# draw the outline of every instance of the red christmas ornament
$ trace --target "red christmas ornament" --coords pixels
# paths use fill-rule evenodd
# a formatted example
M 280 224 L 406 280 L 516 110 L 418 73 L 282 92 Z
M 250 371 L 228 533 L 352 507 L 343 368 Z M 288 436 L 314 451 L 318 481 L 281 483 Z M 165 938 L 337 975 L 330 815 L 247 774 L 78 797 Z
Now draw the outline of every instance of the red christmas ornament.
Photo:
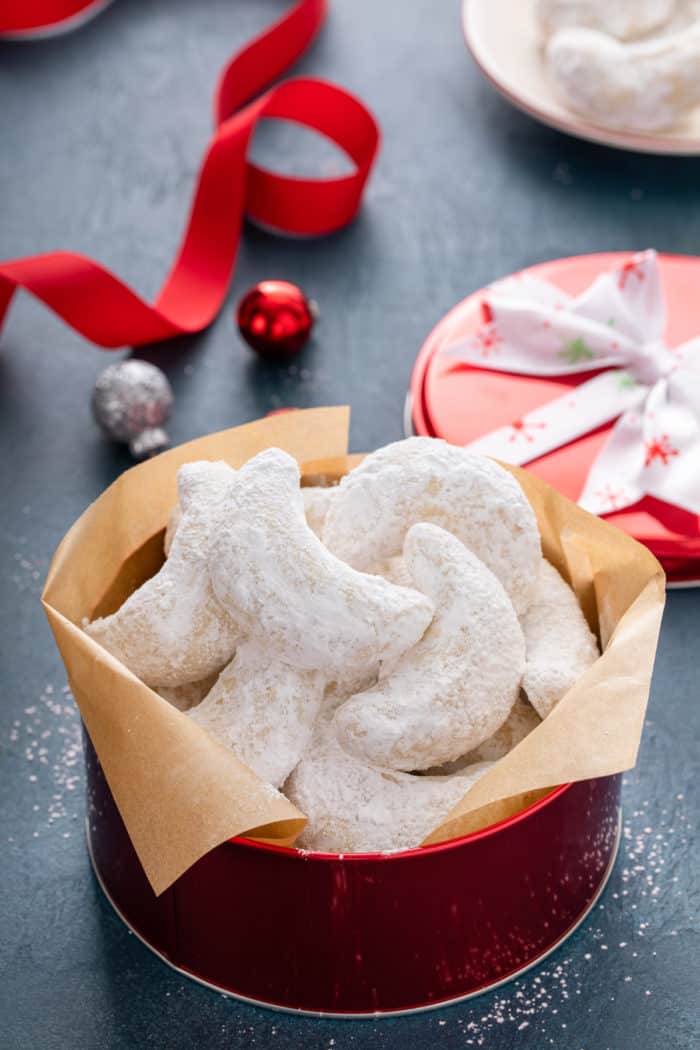
M 248 344 L 263 357 L 282 359 L 296 354 L 307 342 L 318 313 L 316 304 L 306 298 L 302 291 L 295 285 L 286 281 L 266 280 L 255 285 L 241 298 L 237 311 L 237 321 L 240 332 Z

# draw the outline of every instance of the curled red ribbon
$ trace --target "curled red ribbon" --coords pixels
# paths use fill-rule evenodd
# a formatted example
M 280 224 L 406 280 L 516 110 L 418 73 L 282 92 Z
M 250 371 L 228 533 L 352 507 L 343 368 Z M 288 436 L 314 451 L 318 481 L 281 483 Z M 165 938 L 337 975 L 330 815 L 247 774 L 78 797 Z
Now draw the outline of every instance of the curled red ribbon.
M 379 143 L 379 129 L 371 114 L 357 98 L 325 81 L 308 78 L 288 80 L 256 97 L 261 90 L 294 62 L 311 43 L 325 18 L 326 0 L 300 0 L 287 14 L 233 57 L 222 72 L 215 96 L 216 129 L 205 152 L 184 237 L 172 268 L 154 303 L 150 305 L 110 271 L 85 256 L 69 252 L 53 252 L 0 263 L 0 326 L 17 287 L 32 293 L 82 335 L 105 348 L 143 344 L 201 330 L 212 321 L 220 309 L 232 275 L 244 214 L 269 227 L 292 234 L 321 235 L 341 228 L 355 216 Z M 322 133 L 348 155 L 356 168 L 349 176 L 319 180 L 282 176 L 252 165 L 246 155 L 257 122 L 265 117 L 291 121 Z

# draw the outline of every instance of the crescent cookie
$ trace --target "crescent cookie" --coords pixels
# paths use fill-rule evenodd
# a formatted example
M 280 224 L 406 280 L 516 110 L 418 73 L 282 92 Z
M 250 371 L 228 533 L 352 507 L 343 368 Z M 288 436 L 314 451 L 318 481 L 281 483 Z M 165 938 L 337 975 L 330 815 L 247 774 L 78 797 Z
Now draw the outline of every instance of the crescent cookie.
M 512 750 L 533 730 L 541 723 L 541 719 L 537 713 L 524 695 L 520 695 L 506 720 L 498 730 L 483 743 L 466 755 L 462 761 L 467 765 L 481 761 L 496 762 Z
M 660 27 L 670 19 L 676 5 L 676 0 L 607 0 L 538 0 L 537 14 L 542 32 L 546 37 L 560 29 L 572 27 L 582 27 L 599 30 L 619 39 L 624 40 L 644 35 Z
M 262 779 L 277 787 L 281 785 L 306 751 L 323 696 L 324 680 L 319 672 L 300 671 L 270 656 L 266 648 L 252 642 L 244 642 L 239 647 L 233 660 L 221 673 L 212 689 L 199 705 L 189 711 L 189 716 L 223 745 L 228 747 Z
M 516 479 L 493 461 L 437 439 L 417 437 L 391 444 L 367 456 L 362 463 L 342 479 L 327 514 L 322 538 L 329 551 L 360 571 L 381 573 L 388 560 L 400 554 L 408 528 L 419 522 L 433 522 L 455 535 L 486 564 L 502 583 L 519 613 L 526 609 L 531 597 L 541 554 L 539 532 L 533 511 Z
M 334 491 L 334 487 L 308 486 L 301 489 L 307 522 L 314 533 L 320 537 L 330 500 Z M 169 515 L 164 536 L 164 547 L 165 557 L 169 555 L 171 545 L 181 518 L 180 504 L 176 504 Z
M 214 596 L 206 569 L 207 552 L 219 527 L 219 511 L 224 493 L 236 478 L 236 472 L 224 463 L 196 462 L 182 466 L 177 474 L 182 517 L 168 557 L 159 571 L 132 594 L 116 612 L 85 625 L 86 632 L 147 684 L 154 686 L 177 686 L 198 681 L 221 669 L 232 657 L 238 637 L 236 627 Z
M 525 641 L 510 599 L 492 572 L 454 536 L 432 524 L 417 524 L 409 530 L 404 546 L 404 558 L 415 585 L 434 602 L 436 611 L 432 623 L 421 640 L 394 663 L 381 669 L 377 687 L 356 695 L 340 707 L 334 719 L 340 746 L 356 757 L 377 766 L 402 770 L 420 770 L 454 760 L 486 741 L 506 720 L 517 698 L 525 662 Z
M 399 850 L 417 847 L 444 818 L 469 789 L 490 767 L 490 763 L 481 763 L 452 776 L 438 777 L 419 776 L 375 768 L 346 753 L 336 739 L 332 723 L 334 705 L 327 700 L 315 727 L 310 748 L 285 784 L 284 793 L 309 819 L 296 845 L 309 850 L 336 852 L 363 852 Z
M 382 568 L 382 571 L 378 574 L 395 584 L 400 586 L 413 587 L 413 582 L 410 573 L 403 557 L 401 556 L 396 556 L 389 559 Z
M 343 679 L 399 656 L 418 641 L 432 619 L 433 603 L 415 590 L 395 586 L 383 579 L 355 571 L 328 552 L 306 523 L 296 460 L 280 449 L 270 449 L 253 458 L 237 473 L 237 481 L 224 498 L 221 530 L 210 555 L 209 568 L 214 592 L 243 635 L 259 640 L 278 658 L 302 670 L 323 670 L 327 679 Z
M 700 23 L 684 31 L 632 44 L 621 43 L 610 36 L 591 29 L 564 29 L 554 35 L 547 46 L 546 57 L 551 74 L 562 98 L 571 109 L 598 124 L 629 131 L 655 131 L 671 128 L 700 102 Z
M 301 489 L 307 522 L 314 533 L 320 537 L 330 501 L 334 491 L 334 487 L 308 486 Z M 176 505 L 171 512 L 168 520 L 164 537 L 164 550 L 167 557 L 181 517 L 180 506 Z
M 211 689 L 219 675 L 215 673 L 200 681 L 193 682 L 178 686 L 158 686 L 156 692 L 180 711 L 186 712 L 201 702 Z
M 306 519 L 310 529 L 320 538 L 330 504 L 336 491 L 336 487 L 306 486 L 301 489 Z
M 584 672 L 598 658 L 599 652 L 596 640 L 589 628 L 574 592 L 550 563 L 543 558 L 533 602 L 522 620 L 526 649 L 526 662 L 522 685 L 527 697 L 541 718 L 545 718 Z
M 457 772 L 475 763 L 484 761 L 495 762 L 502 758 L 512 750 L 534 729 L 540 724 L 541 720 L 522 692 L 508 717 L 501 727 L 483 743 L 458 760 L 428 769 L 426 773 L 434 775 L 442 775 Z
M 163 545 L 165 557 L 169 556 L 171 546 L 180 523 L 182 515 L 181 509 L 178 502 L 173 508 L 168 518 L 164 535 Z

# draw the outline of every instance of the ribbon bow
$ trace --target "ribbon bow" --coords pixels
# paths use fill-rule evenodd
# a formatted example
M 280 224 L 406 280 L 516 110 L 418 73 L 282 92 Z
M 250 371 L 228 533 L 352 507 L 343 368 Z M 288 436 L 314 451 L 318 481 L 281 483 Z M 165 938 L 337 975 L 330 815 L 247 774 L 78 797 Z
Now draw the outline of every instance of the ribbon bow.
M 242 50 L 225 67 L 219 79 L 215 100 L 216 128 L 202 160 L 190 215 L 178 254 L 154 303 L 148 303 L 100 263 L 73 252 L 55 252 L 0 262 L 0 326 L 18 287 L 33 294 L 85 337 L 106 348 L 137 345 L 200 331 L 214 319 L 224 301 L 235 264 L 244 213 L 269 229 L 307 236 L 333 232 L 350 222 L 358 210 L 379 143 L 379 129 L 372 115 L 357 98 L 330 83 L 309 77 L 281 81 L 260 95 L 267 84 L 280 76 L 312 42 L 324 21 L 327 0 L 298 0 L 286 14 Z M 258 122 L 264 118 L 285 119 L 315 130 L 334 141 L 355 164 L 352 173 L 323 180 L 284 176 L 255 166 L 248 158 L 248 147 Z M 31 7 L 35 17 L 67 15 L 69 8 L 82 6 L 79 0 L 42 0 L 31 5 L 22 0 L 21 8 Z M 0 13 L 0 32 L 8 27 L 4 9 Z M 11 3 L 12 12 L 18 13 L 17 2 Z
M 592 513 L 603 514 L 629 507 L 648 495 L 700 515 L 700 337 L 672 349 L 664 345 L 665 305 L 655 251 L 640 253 L 616 271 L 602 274 L 578 297 L 570 297 L 546 281 L 524 274 L 494 284 L 485 297 L 485 322 L 474 336 L 445 346 L 441 352 L 479 368 L 533 376 L 570 375 L 600 369 L 604 371 L 565 394 L 469 444 L 468 448 L 521 466 L 617 418 L 606 443 L 592 463 L 579 502 Z

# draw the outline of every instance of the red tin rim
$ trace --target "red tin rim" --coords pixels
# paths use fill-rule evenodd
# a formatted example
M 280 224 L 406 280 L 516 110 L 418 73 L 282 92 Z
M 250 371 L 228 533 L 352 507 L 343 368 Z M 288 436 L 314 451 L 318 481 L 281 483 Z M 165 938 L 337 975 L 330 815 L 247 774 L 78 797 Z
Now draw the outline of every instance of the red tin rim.
M 408 849 L 385 852 L 343 853 L 306 850 L 294 846 L 290 847 L 261 842 L 241 836 L 227 840 L 223 845 L 236 845 L 297 858 L 302 862 L 315 861 L 371 862 L 400 860 L 423 856 L 443 851 L 496 834 L 529 817 L 568 790 L 574 785 L 572 781 L 551 789 L 541 798 L 513 815 L 486 827 L 455 838 L 432 844 Z

